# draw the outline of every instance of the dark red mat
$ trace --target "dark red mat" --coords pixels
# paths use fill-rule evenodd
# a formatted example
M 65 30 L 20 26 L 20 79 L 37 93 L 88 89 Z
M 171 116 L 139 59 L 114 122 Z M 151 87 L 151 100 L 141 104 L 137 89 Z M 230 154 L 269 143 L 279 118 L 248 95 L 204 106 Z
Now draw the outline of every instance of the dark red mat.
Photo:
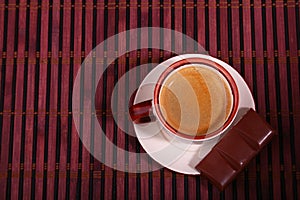
M 94 1 L 56 0 L 47 2 L 39 0 L 0 0 L 0 61 L 1 65 L 0 84 L 0 199 L 34 198 L 39 199 L 43 197 L 66 199 L 82 198 L 109 199 L 115 198 L 136 199 L 184 199 L 262 199 L 300 199 L 300 80 L 300 30 L 299 1 L 218 1 L 154 1 Z M 231 64 L 245 79 L 253 93 L 258 113 L 277 129 L 279 134 L 268 147 L 263 150 L 222 194 L 204 178 L 179 174 L 166 169 L 149 173 L 133 174 L 113 170 L 103 165 L 91 156 L 81 143 L 72 120 L 72 89 L 74 79 L 83 60 L 93 48 L 108 37 L 128 29 L 147 26 L 164 27 L 182 32 L 198 41 L 211 55 Z M 101 122 L 105 124 L 107 136 L 121 135 L 116 142 L 123 148 L 127 147 L 133 151 L 143 151 L 136 139 L 122 136 L 122 130 L 116 129 L 110 111 L 110 95 L 115 81 L 128 70 L 139 64 L 151 62 L 159 62 L 171 57 L 170 53 L 147 49 L 130 53 L 130 60 L 126 63 L 126 55 L 111 66 L 101 84 L 106 90 L 100 90 L 97 114 Z M 107 97 L 104 102 L 102 96 Z

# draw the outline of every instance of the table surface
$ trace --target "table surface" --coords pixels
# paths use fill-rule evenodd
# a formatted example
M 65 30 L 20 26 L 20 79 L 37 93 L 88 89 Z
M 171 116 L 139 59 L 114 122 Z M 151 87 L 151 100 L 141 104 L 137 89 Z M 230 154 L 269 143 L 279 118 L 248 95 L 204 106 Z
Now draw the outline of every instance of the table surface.
M 0 145 L 0 199 L 34 198 L 87 199 L 158 199 L 201 199 L 295 199 L 300 198 L 300 100 L 299 90 L 300 34 L 299 1 L 229 1 L 193 1 L 189 0 L 177 1 L 173 0 L 161 1 L 152 0 L 146 1 L 136 0 L 130 1 L 54 0 L 49 1 L 33 0 L 0 0 Z M 113 35 L 136 27 L 162 27 L 175 30 L 191 37 L 204 47 L 209 54 L 230 64 L 242 75 L 252 91 L 258 113 L 263 117 L 278 131 L 278 135 L 246 168 L 224 192 L 220 192 L 204 178 L 197 176 L 183 175 L 164 168 L 158 170 L 141 173 L 128 173 L 108 167 L 92 156 L 81 142 L 73 118 L 72 100 L 73 83 L 84 59 L 94 47 Z M 135 70 L 135 77 L 129 82 L 135 87 L 155 64 L 136 71 L 136 66 L 149 63 L 159 63 L 173 56 L 172 52 L 145 48 L 136 50 L 114 59 L 96 86 L 94 120 L 104 127 L 107 138 L 120 148 L 133 152 L 144 152 L 135 137 L 127 135 L 112 118 L 115 113 L 111 110 L 111 97 L 114 86 L 129 69 Z M 176 45 L 172 47 L 172 35 L 139 35 L 150 44 L 160 40 L 163 48 L 168 45 L 177 52 L 198 52 L 195 46 L 187 44 L 184 37 L 175 41 Z M 108 59 L 104 48 L 104 56 L 95 59 L 102 65 Z M 115 42 L 114 50 L 125 44 L 127 40 Z M 108 158 L 115 151 L 105 149 L 105 154 Z M 140 166 L 138 157 L 133 162 Z M 128 130 L 132 132 L 132 125 L 128 124 Z M 104 149 L 107 141 L 103 140 Z

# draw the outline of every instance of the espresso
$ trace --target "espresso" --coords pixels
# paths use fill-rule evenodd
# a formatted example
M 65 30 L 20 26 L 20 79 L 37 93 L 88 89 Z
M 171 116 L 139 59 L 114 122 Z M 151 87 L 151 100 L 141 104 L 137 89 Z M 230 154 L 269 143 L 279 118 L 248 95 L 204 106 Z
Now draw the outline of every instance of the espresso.
M 233 101 L 230 87 L 226 80 L 220 72 L 208 66 L 198 64 L 191 66 L 184 66 L 171 72 L 166 78 L 160 91 L 159 100 L 159 106 L 164 120 L 171 126 L 179 132 L 189 135 L 194 135 L 198 136 L 207 134 L 217 130 L 225 123 L 231 110 Z

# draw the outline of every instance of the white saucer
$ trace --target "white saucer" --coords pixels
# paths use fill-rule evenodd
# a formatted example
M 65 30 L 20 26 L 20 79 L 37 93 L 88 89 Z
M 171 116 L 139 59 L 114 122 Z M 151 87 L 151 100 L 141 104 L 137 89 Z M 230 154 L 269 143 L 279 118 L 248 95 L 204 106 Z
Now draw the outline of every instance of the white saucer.
M 136 135 L 139 141 L 147 153 L 157 162 L 163 166 L 168 168 L 176 172 L 194 175 L 200 174 L 194 167 L 204 158 L 211 149 L 220 139 L 220 137 L 198 144 L 193 143 L 189 144 L 185 144 L 174 139 L 170 140 L 160 129 L 157 122 L 150 122 L 152 123 L 140 124 L 134 124 Z M 210 56 L 201 54 L 186 54 L 171 58 L 160 64 L 156 67 L 145 77 L 137 91 L 134 101 L 135 104 L 150 99 L 154 91 L 155 84 L 159 76 L 156 74 L 160 74 L 171 64 L 185 58 L 195 57 L 208 59 L 217 63 L 224 67 L 231 75 L 235 80 L 237 84 L 239 92 L 239 111 L 233 125 L 241 119 L 241 118 L 249 108 L 255 109 L 254 101 L 251 93 L 247 85 L 239 73 L 230 66 L 224 62 Z

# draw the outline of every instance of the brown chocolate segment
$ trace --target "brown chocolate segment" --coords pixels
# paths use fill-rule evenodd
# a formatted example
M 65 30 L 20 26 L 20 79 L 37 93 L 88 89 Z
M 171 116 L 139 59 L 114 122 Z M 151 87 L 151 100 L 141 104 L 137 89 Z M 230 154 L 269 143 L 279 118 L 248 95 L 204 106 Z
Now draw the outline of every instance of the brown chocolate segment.
M 225 158 L 234 165 L 235 165 L 237 169 L 241 167 L 246 163 L 249 156 L 253 157 L 258 149 L 253 149 L 252 146 L 248 145 L 248 144 L 240 134 L 240 132 L 239 132 L 234 129 L 230 130 L 230 135 L 228 132 L 227 138 L 223 140 L 223 138 L 216 147 L 216 148 L 223 156 Z
M 219 188 L 221 188 L 229 182 L 231 182 L 233 178 L 237 172 L 232 167 L 219 153 L 218 151 L 211 151 L 209 154 L 209 159 L 205 159 L 204 166 L 202 166 L 201 162 L 196 168 L 196 169 L 201 171 L 201 175 L 205 175 L 211 182 Z M 218 170 L 215 169 L 218 168 Z M 226 175 L 226 176 L 223 175 L 227 174 Z M 201 169 L 198 168 L 200 167 Z
M 271 138 L 268 136 L 274 134 L 274 131 L 272 127 L 263 119 L 253 110 L 252 109 L 248 111 L 248 112 L 243 118 L 234 128 L 235 130 L 240 131 L 241 135 L 242 136 L 248 141 L 250 145 L 252 144 L 256 146 L 257 145 L 259 149 L 267 143 L 268 143 Z
M 201 174 L 207 178 L 215 185 L 221 190 L 225 189 L 225 188 L 243 169 L 261 150 L 273 137 L 275 134 L 275 130 L 252 109 L 250 109 L 236 125 L 229 131 L 211 151 L 196 167 L 197 170 L 201 172 Z

